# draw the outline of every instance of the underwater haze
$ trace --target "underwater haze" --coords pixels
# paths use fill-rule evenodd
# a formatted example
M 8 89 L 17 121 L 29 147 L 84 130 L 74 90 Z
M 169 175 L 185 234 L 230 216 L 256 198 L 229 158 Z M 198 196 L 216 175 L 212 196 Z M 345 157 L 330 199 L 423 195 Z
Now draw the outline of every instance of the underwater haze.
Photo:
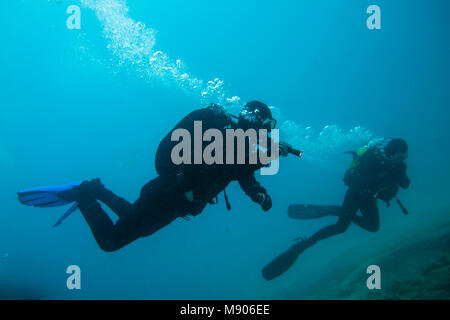
M 0 169 L 2 174 L 0 220 L 0 299 L 391 299 L 450 298 L 450 155 L 448 122 L 450 118 L 450 37 L 449 2 L 445 0 L 425 1 L 399 1 L 195 0 L 191 1 L 95 0 L 14 0 L 0 3 L 0 31 L 2 42 L 0 53 Z M 144 184 L 156 177 L 155 154 L 161 140 L 188 112 L 215 102 L 237 115 L 241 106 L 255 99 L 270 105 L 280 127 L 280 140 L 289 142 L 304 152 L 302 160 L 292 156 L 281 160 L 278 175 L 256 177 L 272 196 L 273 208 L 265 213 L 243 193 L 236 182 L 226 189 L 233 209 L 228 212 L 221 196 L 218 205 L 208 205 L 203 213 L 187 221 L 181 218 L 149 237 L 140 239 L 116 252 L 108 253 L 98 247 L 85 220 L 78 210 L 58 227 L 51 228 L 65 208 L 40 209 L 23 206 L 17 200 L 16 192 L 30 187 L 62 184 L 99 177 L 108 189 L 133 202 Z M 297 237 L 312 235 L 316 230 L 335 221 L 333 217 L 308 221 L 288 219 L 287 207 L 293 203 L 340 204 L 346 190 L 342 178 L 351 160 L 347 152 L 380 137 L 401 137 L 409 143 L 408 172 L 412 186 L 398 195 L 410 212 L 405 217 L 395 203 L 389 208 L 380 203 L 381 231 L 372 234 L 353 225 L 344 234 L 322 241 L 305 252 L 287 273 L 268 283 L 261 275 L 261 269 Z M 371 293 L 365 286 L 369 264 L 381 265 L 383 290 Z M 366 8 L 374 3 L 381 8 L 381 30 L 368 30 Z M 66 268 L 72 264 L 81 267 L 81 290 L 68 290 Z M 67 8 L 73 4 L 81 9 L 81 29 L 69 29 Z

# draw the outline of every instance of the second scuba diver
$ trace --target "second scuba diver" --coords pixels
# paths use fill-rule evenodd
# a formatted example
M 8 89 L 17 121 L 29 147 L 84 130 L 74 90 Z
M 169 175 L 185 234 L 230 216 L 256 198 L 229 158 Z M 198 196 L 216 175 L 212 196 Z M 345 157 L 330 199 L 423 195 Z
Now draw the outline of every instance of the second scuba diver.
M 293 265 L 300 254 L 319 241 L 341 233 L 345 232 L 352 222 L 364 229 L 371 232 L 377 232 L 379 228 L 379 213 L 377 205 L 377 198 L 389 204 L 396 196 L 400 187 L 405 189 L 409 187 L 410 181 L 406 172 L 407 166 L 405 162 L 408 151 L 407 143 L 402 139 L 385 139 L 377 141 L 361 148 L 356 152 L 350 152 L 353 156 L 353 161 L 344 176 L 344 182 L 348 187 L 342 206 L 294 205 L 288 207 L 288 216 L 295 219 L 313 219 L 328 216 L 338 216 L 337 222 L 318 231 L 309 238 L 302 239 L 293 245 L 286 251 L 277 257 L 262 270 L 263 277 L 267 280 L 272 280 L 285 272 Z M 408 212 L 397 198 L 398 203 L 405 214 Z M 357 215 L 358 211 L 363 215 Z

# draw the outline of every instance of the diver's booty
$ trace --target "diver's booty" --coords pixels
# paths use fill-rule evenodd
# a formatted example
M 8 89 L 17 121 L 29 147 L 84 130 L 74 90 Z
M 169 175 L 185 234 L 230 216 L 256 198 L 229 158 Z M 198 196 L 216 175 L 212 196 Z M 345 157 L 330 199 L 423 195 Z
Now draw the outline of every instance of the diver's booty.
M 86 190 L 82 191 L 87 193 L 92 197 L 98 200 L 102 200 L 106 191 L 105 187 L 104 186 L 99 178 L 97 178 L 92 180 L 84 185 L 80 186 L 84 188 Z
M 81 203 L 92 202 L 101 197 L 104 187 L 99 178 L 89 181 L 83 181 L 80 185 L 69 190 L 63 191 L 57 194 L 58 198 L 71 202 L 77 202 Z

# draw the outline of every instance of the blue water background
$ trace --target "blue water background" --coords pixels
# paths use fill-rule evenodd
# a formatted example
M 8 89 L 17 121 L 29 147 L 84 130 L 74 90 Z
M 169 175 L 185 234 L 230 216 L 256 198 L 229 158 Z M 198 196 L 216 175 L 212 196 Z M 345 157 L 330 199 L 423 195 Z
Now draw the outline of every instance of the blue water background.
M 132 65 L 119 66 L 102 32 L 103 27 L 92 10 L 82 6 L 82 30 L 67 30 L 65 8 L 79 1 L 2 1 L 0 8 L 1 49 L 0 54 L 0 167 L 3 182 L 0 186 L 0 290 L 12 296 L 65 299 L 131 299 L 171 299 L 270 298 L 299 281 L 324 277 L 333 273 L 332 259 L 356 246 L 370 252 L 373 248 L 363 245 L 376 237 L 380 247 L 387 235 L 397 232 L 407 233 L 409 227 L 427 220 L 432 209 L 449 207 L 450 173 L 448 141 L 450 54 L 448 1 L 374 1 L 382 8 L 382 29 L 371 31 L 365 26 L 367 1 L 222 0 L 158 1 L 128 0 L 129 17 L 157 30 L 155 50 L 162 50 L 173 59 L 182 59 L 192 73 L 202 79 L 221 78 L 230 92 L 245 101 L 261 100 L 282 110 L 284 117 L 319 130 L 334 123 L 345 130 L 361 125 L 378 136 L 403 137 L 410 145 L 409 171 L 412 187 L 399 195 L 412 213 L 406 218 L 394 205 L 390 210 L 381 206 L 381 231 L 372 235 L 353 226 L 345 234 L 323 242 L 309 250 L 288 274 L 270 283 L 262 280 L 260 269 L 298 236 L 311 234 L 320 227 L 333 222 L 333 218 L 304 222 L 287 219 L 286 207 L 293 203 L 339 204 L 346 190 L 341 179 L 350 159 L 340 149 L 316 160 L 289 158 L 283 160 L 278 175 L 257 177 L 272 195 L 274 206 L 267 214 L 248 199 L 234 182 L 228 189 L 233 211 L 227 212 L 223 200 L 188 222 L 181 218 L 151 237 L 142 239 L 115 253 L 105 253 L 98 248 L 81 214 L 76 213 L 58 228 L 51 228 L 63 209 L 37 209 L 21 206 L 16 199 L 16 191 L 30 187 L 100 177 L 107 187 L 131 201 L 135 200 L 142 186 L 155 176 L 154 157 L 159 141 L 177 121 L 200 104 L 198 97 L 160 79 L 142 79 Z M 82 291 L 71 291 L 66 288 L 66 267 L 73 264 L 80 265 L 82 272 Z

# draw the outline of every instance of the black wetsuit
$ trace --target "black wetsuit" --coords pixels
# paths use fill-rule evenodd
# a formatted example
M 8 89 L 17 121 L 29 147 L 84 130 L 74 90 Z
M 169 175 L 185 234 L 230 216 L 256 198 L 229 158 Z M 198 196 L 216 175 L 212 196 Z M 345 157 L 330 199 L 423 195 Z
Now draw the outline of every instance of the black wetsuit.
M 409 187 L 410 181 L 406 173 L 407 166 L 403 161 L 399 162 L 394 162 L 383 156 L 381 151 L 374 146 L 358 158 L 358 167 L 347 170 L 344 179 L 345 184 L 349 187 L 346 193 L 342 206 L 334 206 L 335 213 L 339 218 L 336 224 L 324 228 L 315 233 L 310 239 L 311 244 L 334 235 L 345 232 L 352 222 L 370 232 L 377 232 L 379 229 L 379 213 L 377 203 L 377 199 L 389 202 L 395 197 L 400 187 L 405 189 Z M 329 206 L 330 212 L 333 212 L 333 207 Z M 362 215 L 356 215 L 359 210 Z
M 236 126 L 228 114 L 219 105 L 193 111 L 177 124 L 175 128 L 161 141 L 156 156 L 156 165 L 158 176 L 143 187 L 139 197 L 133 205 L 110 191 L 105 189 L 89 201 L 79 201 L 79 207 L 100 247 L 106 251 L 115 251 L 141 237 L 148 236 L 166 226 L 177 218 L 201 213 L 208 203 L 213 203 L 219 193 L 224 190 L 230 182 L 236 180 L 247 195 L 255 202 L 259 201 L 258 195 L 263 194 L 267 195 L 266 191 L 255 179 L 254 172 L 263 166 L 258 164 L 253 165 L 247 164 L 222 165 L 218 164 L 210 165 L 185 164 L 177 166 L 173 164 L 170 157 L 172 149 L 178 142 L 171 141 L 171 135 L 173 130 L 180 128 L 188 130 L 194 138 L 194 121 L 202 121 L 203 132 L 211 128 L 219 129 L 225 138 L 225 130 Z M 94 200 L 99 200 L 112 209 L 120 219 L 114 224 L 99 203 Z M 193 199 L 188 200 L 185 194 L 192 191 Z

